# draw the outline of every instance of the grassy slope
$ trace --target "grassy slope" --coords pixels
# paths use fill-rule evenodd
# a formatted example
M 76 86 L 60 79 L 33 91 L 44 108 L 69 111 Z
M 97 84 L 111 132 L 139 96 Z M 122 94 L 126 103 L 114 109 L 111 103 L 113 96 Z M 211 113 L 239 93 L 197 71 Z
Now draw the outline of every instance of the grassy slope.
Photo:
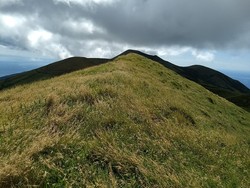
M 8 88 L 19 85 L 31 83 L 36 81 L 43 80 L 51 78 L 78 70 L 79 70 L 93 66 L 99 65 L 107 62 L 108 60 L 109 59 L 92 58 L 76 57 L 73 57 L 58 61 L 50 64 L 36 69 L 11 76 L 6 79 L 2 80 L 0 80 L 0 90 Z
M 143 53 L 139 51 L 132 50 L 128 50 L 123 53 L 123 54 L 127 54 L 132 52 L 143 56 L 159 63 L 172 70 L 180 75 L 201 85 L 210 91 L 228 100 L 250 112 L 250 103 L 249 105 L 250 90 L 244 85 L 238 81 L 231 78 L 217 71 L 210 68 L 199 65 L 195 65 L 186 67 L 181 67 L 173 64 L 158 57 L 159 56 L 154 56 Z
M 61 187 L 66 186 L 80 187 L 84 185 L 88 187 L 209 187 L 250 187 L 249 176 L 249 142 L 250 114 L 236 106 L 206 90 L 202 87 L 184 78 L 156 63 L 135 54 L 131 54 L 117 58 L 113 62 L 71 73 L 63 76 L 18 87 L 0 92 L 0 187 L 32 185 Z
M 172 70 L 180 75 L 193 81 L 201 85 L 210 91 L 228 100 L 250 112 L 250 103 L 249 105 L 250 90 L 240 82 L 229 77 L 217 71 L 204 66 L 196 65 L 191 66 L 187 67 L 180 67 L 175 65 L 156 56 L 149 55 L 135 50 L 127 50 L 121 54 L 111 59 L 90 58 L 78 57 L 74 57 L 62 60 L 37 69 L 10 76 L 6 79 L 0 79 L 0 90 L 1 90 L 15 86 L 30 83 L 41 80 L 45 80 L 50 78 L 86 68 L 96 65 L 100 65 L 116 58 L 122 55 L 126 55 L 130 53 L 134 53 L 140 55 L 164 65 L 167 68 Z

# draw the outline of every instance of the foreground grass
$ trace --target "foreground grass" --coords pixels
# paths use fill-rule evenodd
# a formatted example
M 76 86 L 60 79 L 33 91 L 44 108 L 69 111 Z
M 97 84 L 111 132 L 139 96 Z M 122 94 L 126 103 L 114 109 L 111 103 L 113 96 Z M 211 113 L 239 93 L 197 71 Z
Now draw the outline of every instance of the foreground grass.
M 48 187 L 190 187 L 250 187 L 249 176 L 249 146 L 250 140 L 249 136 L 250 114 L 199 86 L 166 69 L 160 65 L 135 54 L 130 54 L 118 58 L 110 63 L 91 68 L 48 80 L 17 87 L 0 93 L 0 187 L 27 187 L 31 186 Z

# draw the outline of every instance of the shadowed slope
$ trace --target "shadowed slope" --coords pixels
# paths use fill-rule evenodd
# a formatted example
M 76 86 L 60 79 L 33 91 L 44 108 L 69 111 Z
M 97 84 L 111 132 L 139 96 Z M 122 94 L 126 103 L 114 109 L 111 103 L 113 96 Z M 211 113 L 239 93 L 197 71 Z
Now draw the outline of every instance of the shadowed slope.
M 184 74 L 183 76 L 198 83 L 202 85 L 206 88 L 213 91 L 214 88 L 216 94 L 216 89 L 227 90 L 233 92 L 245 93 L 249 93 L 250 91 L 249 89 L 240 82 L 229 77 L 215 70 L 211 69 L 210 68 L 198 65 L 195 65 L 191 66 L 182 68 L 184 69 Z

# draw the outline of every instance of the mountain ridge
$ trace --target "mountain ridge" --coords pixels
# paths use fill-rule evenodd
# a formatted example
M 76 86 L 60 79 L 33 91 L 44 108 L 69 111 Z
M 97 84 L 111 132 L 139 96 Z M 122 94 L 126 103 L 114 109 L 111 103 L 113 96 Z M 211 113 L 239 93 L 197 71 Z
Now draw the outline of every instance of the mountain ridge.
M 211 74 L 207 76 L 218 75 L 223 79 L 227 80 L 229 83 L 232 82 L 233 87 L 229 89 L 235 88 L 237 91 L 242 92 L 250 92 L 250 89 L 240 82 L 240 81 L 233 79 L 226 75 L 218 71 L 208 67 L 200 65 L 193 65 L 184 67 L 178 66 L 169 62 L 169 61 L 164 60 L 158 56 L 156 55 L 149 55 L 145 53 L 135 50 L 128 50 L 124 52 L 119 55 L 122 55 L 130 53 L 135 53 L 141 55 L 159 63 L 163 64 L 166 67 L 176 72 L 182 76 L 202 85 L 204 85 L 197 80 L 201 79 L 202 74 L 207 73 L 209 73 Z M 197 75 L 198 71 L 199 72 L 203 73 L 198 75 Z M 219 87 L 223 87 L 223 85 L 218 85 Z M 216 83 L 212 82 L 213 85 Z M 225 88 L 228 89 L 230 88 Z
M 224 74 L 220 72 L 210 68 L 204 66 L 198 65 L 194 65 L 186 67 L 181 67 L 164 60 L 156 55 L 151 55 L 144 53 L 140 51 L 129 49 L 111 59 L 96 58 L 74 57 L 59 61 L 37 69 L 12 76 L 0 81 L 0 90 L 15 85 L 29 83 L 38 80 L 47 79 L 56 76 L 65 74 L 70 72 L 75 71 L 86 68 L 91 66 L 98 65 L 114 60 L 119 57 L 127 54 L 134 53 L 142 56 L 149 59 L 157 62 L 163 65 L 167 68 L 186 78 L 199 84 L 216 94 L 228 100 L 245 109 L 250 111 L 250 102 L 247 100 L 250 96 L 250 89 L 237 80 L 235 80 Z
M 6 79 L 0 80 L 0 90 L 6 88 L 12 87 L 13 86 L 23 84 L 27 84 L 36 81 L 47 79 L 65 74 L 82 69 L 93 66 L 99 65 L 107 62 L 110 59 L 100 58 L 96 58 L 76 57 L 71 57 L 66 59 L 57 61 L 55 62 L 39 68 L 24 72 L 8 76 L 7 77 Z
M 240 81 L 233 79 L 226 75 L 216 70 L 200 65 L 193 65 L 185 67 L 178 66 L 166 61 L 159 57 L 155 55 L 149 55 L 139 51 L 135 50 L 127 50 L 119 55 L 125 55 L 130 53 L 134 53 L 143 56 L 159 63 L 180 75 L 186 78 L 199 84 L 207 89 L 212 92 L 220 96 L 241 107 L 250 112 L 250 89 L 240 82 Z

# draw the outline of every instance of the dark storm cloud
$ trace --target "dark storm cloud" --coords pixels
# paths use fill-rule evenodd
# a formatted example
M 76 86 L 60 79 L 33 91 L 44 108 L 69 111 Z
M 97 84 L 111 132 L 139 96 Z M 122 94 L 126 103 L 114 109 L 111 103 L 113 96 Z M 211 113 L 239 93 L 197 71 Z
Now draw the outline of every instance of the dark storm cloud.
M 244 0 L 235 1 L 233 0 L 212 0 L 208 1 L 202 0 L 178 0 L 160 0 L 134 1 L 122 1 L 116 4 L 112 7 L 99 7 L 97 11 L 91 15 L 92 19 L 101 26 L 107 29 L 108 32 L 117 39 L 136 44 L 149 45 L 153 44 L 157 45 L 172 44 L 203 47 L 209 45 L 218 47 L 230 45 L 233 42 L 240 40 L 243 34 L 249 35 L 250 23 L 250 1 Z M 249 41 L 245 41 L 242 47 L 249 45 Z
M 51 51 L 55 46 L 59 49 L 55 53 L 61 50 L 66 54 L 78 54 L 97 50 L 97 46 L 104 49 L 108 45 L 112 48 L 120 48 L 125 45 L 152 48 L 159 46 L 187 46 L 195 48 L 208 48 L 212 49 L 223 48 L 250 48 L 250 0 L 244 0 L 181 0 L 114 0 L 113 2 L 110 0 L 87 0 L 83 1 L 75 0 L 68 1 L 46 0 L 28 0 L 10 1 L 9 6 L 7 1 L 3 0 L 4 4 L 0 5 L 0 15 L 8 15 L 18 17 L 23 17 L 25 20 L 21 26 L 13 28 L 9 27 L 0 29 L 0 45 L 6 44 L 32 50 L 33 47 L 29 39 L 35 36 L 38 41 L 36 45 L 37 49 Z M 36 36 L 30 34 L 36 30 L 43 30 L 50 33 L 44 33 Z M 44 47 L 44 42 L 52 42 L 51 47 Z

